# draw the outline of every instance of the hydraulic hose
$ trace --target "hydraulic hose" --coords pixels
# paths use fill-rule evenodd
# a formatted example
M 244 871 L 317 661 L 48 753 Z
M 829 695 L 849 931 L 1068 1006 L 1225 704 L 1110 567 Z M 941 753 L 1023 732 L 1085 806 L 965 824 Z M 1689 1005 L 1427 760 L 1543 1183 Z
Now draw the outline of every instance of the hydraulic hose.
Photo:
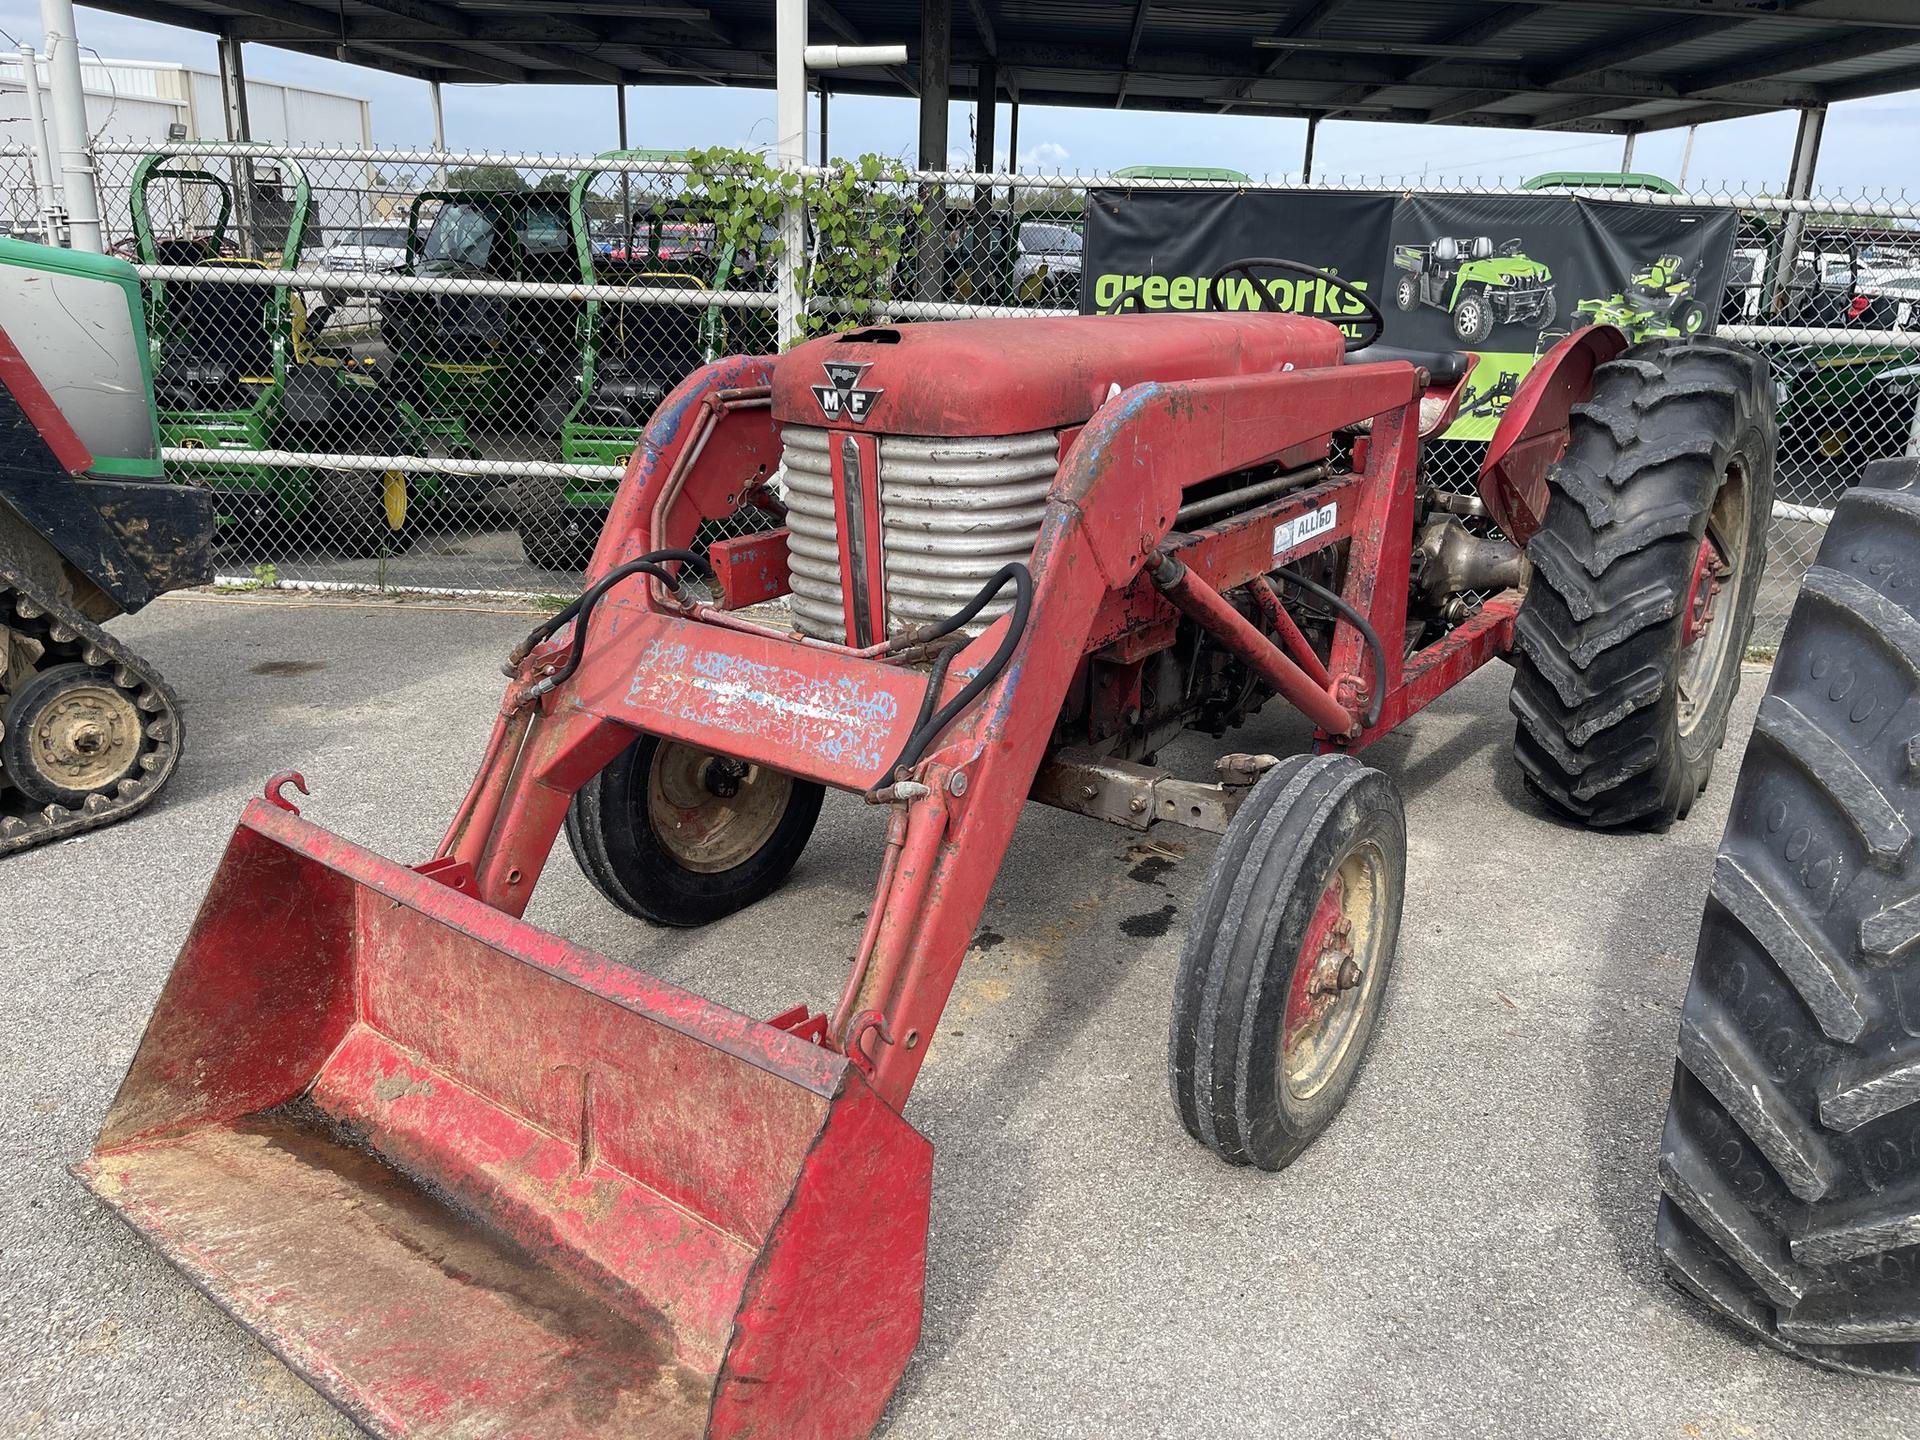
M 655 551 L 618 566 L 583 592 L 578 598 L 537 627 L 509 655 L 509 666 L 517 666 L 533 648 L 549 638 L 570 621 L 575 622 L 567 659 L 561 669 L 530 688 L 529 698 L 539 698 L 559 686 L 574 675 L 583 657 L 587 626 L 594 608 L 616 584 L 636 574 L 647 574 L 672 588 L 678 588 L 683 579 L 664 568 L 665 564 L 677 561 L 713 579 L 715 573 L 706 559 L 691 551 L 677 548 Z
M 1377 633 L 1365 616 L 1335 592 L 1291 570 L 1282 568 L 1271 572 L 1331 606 L 1358 629 L 1374 658 L 1376 670 L 1376 680 L 1364 719 L 1365 725 L 1370 728 L 1378 723 L 1384 700 L 1384 686 L 1387 674 L 1384 648 Z
M 939 734 L 1003 672 L 1025 630 L 1032 603 L 1032 580 L 1026 564 L 1012 561 L 992 576 L 968 604 L 931 630 L 902 635 L 900 648 L 928 643 L 954 633 L 968 623 L 1011 582 L 1016 591 L 1007 629 L 993 655 L 952 699 L 936 709 L 932 708 L 955 650 L 950 646 L 937 657 L 916 723 L 896 760 L 886 769 L 869 792 L 870 796 L 904 773 L 910 773 Z

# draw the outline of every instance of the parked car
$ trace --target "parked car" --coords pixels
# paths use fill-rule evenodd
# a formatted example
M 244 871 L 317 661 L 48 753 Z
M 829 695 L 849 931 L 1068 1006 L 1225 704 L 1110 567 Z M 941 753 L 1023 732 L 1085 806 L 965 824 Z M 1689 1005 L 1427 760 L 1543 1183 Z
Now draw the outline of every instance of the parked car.
M 349 274 L 385 274 L 403 270 L 407 262 L 407 227 L 403 224 L 384 224 L 337 230 L 317 258 L 318 268 Z M 342 297 L 341 292 L 328 289 L 325 294 L 327 304 L 338 304 Z
M 1015 291 L 1021 302 L 1070 308 L 1078 304 L 1082 271 L 1082 235 L 1067 226 L 1051 223 L 1027 222 L 1020 225 L 1018 235 L 1019 248 L 1014 269 Z

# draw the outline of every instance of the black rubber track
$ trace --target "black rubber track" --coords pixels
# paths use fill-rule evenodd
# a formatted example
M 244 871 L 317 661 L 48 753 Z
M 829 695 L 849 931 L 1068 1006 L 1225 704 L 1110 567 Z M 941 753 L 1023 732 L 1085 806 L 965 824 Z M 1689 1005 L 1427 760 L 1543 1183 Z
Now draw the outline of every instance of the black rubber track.
M 1596 370 L 1591 398 L 1573 409 L 1567 453 L 1549 472 L 1550 499 L 1542 527 L 1527 544 L 1532 574 L 1516 627 L 1515 676 L 1509 704 L 1517 717 L 1515 755 L 1530 787 L 1556 809 L 1589 825 L 1665 827 L 1685 815 L 1707 782 L 1737 685 L 1764 560 L 1773 493 L 1775 441 L 1770 383 L 1764 358 L 1729 341 L 1702 337 L 1640 344 Z M 1747 527 L 1739 574 L 1719 598 L 1715 627 L 1732 626 L 1730 655 L 1688 735 L 1681 735 L 1678 686 L 1684 604 L 1714 496 L 1732 464 L 1745 475 Z
M 1662 1143 L 1657 1243 L 1676 1282 L 1752 1334 L 1824 1366 L 1920 1381 L 1920 849 L 1913 840 L 1920 823 L 1920 461 L 1870 465 L 1861 489 L 1844 498 L 1798 596 L 1738 779 L 1707 905 L 1679 1036 L 1679 1063 Z

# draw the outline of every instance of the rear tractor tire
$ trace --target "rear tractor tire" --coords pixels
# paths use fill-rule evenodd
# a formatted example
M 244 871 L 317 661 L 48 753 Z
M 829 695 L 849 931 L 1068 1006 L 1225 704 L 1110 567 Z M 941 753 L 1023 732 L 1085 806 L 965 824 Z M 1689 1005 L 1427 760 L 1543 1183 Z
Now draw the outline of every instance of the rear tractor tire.
M 823 801 L 824 786 L 773 770 L 649 735 L 640 737 L 575 796 L 567 814 L 566 835 L 580 868 L 609 901 L 632 915 L 664 926 L 693 927 L 710 923 L 765 898 L 785 880 L 811 835 Z
M 413 547 L 420 533 L 418 507 L 411 482 L 402 471 L 380 472 L 358 471 L 325 471 L 316 476 L 314 514 L 318 541 L 342 558 L 367 558 L 404 554 Z
M 1168 1050 L 1173 1102 L 1188 1133 L 1229 1163 L 1277 1171 L 1292 1162 L 1333 1121 L 1358 1073 L 1387 988 L 1399 925 L 1405 876 L 1406 826 L 1402 802 L 1390 779 L 1348 755 L 1288 757 L 1259 780 L 1236 814 L 1209 868 L 1177 977 Z
M 565 481 L 536 479 L 520 482 L 517 488 L 516 526 L 526 562 L 537 569 L 564 572 L 584 570 L 591 558 L 597 539 L 597 526 L 590 523 L 591 512 L 570 504 L 565 497 Z
M 1518 720 L 1514 750 L 1528 786 L 1554 809 L 1593 827 L 1642 826 L 1661 830 L 1686 815 L 1708 781 L 1740 676 L 1764 562 L 1774 486 L 1775 437 L 1766 361 L 1746 348 L 1713 338 L 1643 342 L 1595 371 L 1591 398 L 1571 414 L 1568 450 L 1548 474 L 1549 500 L 1543 524 L 1526 545 L 1532 576 L 1517 620 L 1511 706 Z
M 1841 499 L 1815 564 L 1803 580 L 1742 765 L 1705 912 L 1681 1024 L 1675 1080 L 1661 1146 L 1657 1243 L 1674 1282 L 1753 1336 L 1824 1367 L 1920 1382 L 1920 844 L 1920 484 L 1920 460 L 1870 465 L 1860 488 Z

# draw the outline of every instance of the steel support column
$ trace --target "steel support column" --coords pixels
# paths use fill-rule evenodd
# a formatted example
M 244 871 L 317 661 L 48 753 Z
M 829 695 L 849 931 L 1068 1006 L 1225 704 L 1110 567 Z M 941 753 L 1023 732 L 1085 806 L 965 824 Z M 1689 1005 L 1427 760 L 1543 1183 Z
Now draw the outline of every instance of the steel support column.
M 1800 113 L 1789 177 L 1788 196 L 1793 199 L 1805 199 L 1811 197 L 1826 114 L 1826 106 L 1804 108 Z M 1803 213 L 1793 212 L 1786 216 L 1766 310 L 1769 314 L 1778 315 L 1787 308 L 1805 225 Z
M 230 22 L 223 29 L 217 43 L 218 69 L 225 111 L 227 137 L 230 141 L 251 142 L 251 133 L 242 44 L 235 24 Z M 228 164 L 234 195 L 234 217 L 242 253 L 257 258 L 262 251 L 255 231 L 253 171 L 251 158 L 236 158 Z
M 948 170 L 950 79 L 952 28 L 952 0 L 922 0 L 920 50 L 919 167 L 923 170 Z M 926 302 L 941 299 L 946 228 L 943 190 L 937 186 L 923 186 L 915 282 L 915 297 Z
M 1316 114 L 1309 117 L 1306 123 L 1302 165 L 1302 184 L 1311 184 L 1318 125 L 1320 117 Z

